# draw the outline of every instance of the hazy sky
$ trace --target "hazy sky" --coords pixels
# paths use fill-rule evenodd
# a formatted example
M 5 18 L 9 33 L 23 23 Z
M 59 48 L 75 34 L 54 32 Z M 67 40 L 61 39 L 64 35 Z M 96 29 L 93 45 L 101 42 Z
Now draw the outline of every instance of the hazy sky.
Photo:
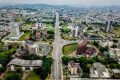
M 98 6 L 96 5 L 100 6 L 104 6 L 115 5 L 119 5 L 120 7 L 120 0 L 0 0 L 0 4 L 24 4 L 22 3 L 29 4 L 43 3 L 46 4 L 61 4 L 72 5 L 76 5 L 89 6 Z

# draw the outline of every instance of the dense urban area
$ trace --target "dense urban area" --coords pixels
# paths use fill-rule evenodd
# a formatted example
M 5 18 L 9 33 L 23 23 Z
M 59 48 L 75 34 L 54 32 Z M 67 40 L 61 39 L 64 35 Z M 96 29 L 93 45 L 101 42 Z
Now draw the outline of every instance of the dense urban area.
M 113 80 L 117 79 L 120 80 L 120 6 L 92 7 L 80 7 L 82 8 L 67 6 L 58 6 L 43 4 L 20 4 L 22 5 L 6 6 L 0 8 L 0 80 L 88 80 L 86 79 L 95 80 L 102 80 L 106 79 Z

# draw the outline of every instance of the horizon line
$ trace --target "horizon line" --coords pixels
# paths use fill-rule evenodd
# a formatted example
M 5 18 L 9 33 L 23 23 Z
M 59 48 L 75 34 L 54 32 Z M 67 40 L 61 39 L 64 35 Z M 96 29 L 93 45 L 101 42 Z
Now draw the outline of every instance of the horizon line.
M 73 4 L 75 5 L 65 4 L 55 4 L 41 3 L 12 3 L 8 4 L 10 3 L 6 4 L 1 4 L 0 2 L 0 7 L 12 6 L 23 5 L 36 5 L 34 4 L 39 5 L 45 4 L 44 5 L 58 6 L 64 6 L 77 7 L 112 7 L 113 6 L 120 7 L 120 5 L 87 5 L 75 4 L 77 5 Z

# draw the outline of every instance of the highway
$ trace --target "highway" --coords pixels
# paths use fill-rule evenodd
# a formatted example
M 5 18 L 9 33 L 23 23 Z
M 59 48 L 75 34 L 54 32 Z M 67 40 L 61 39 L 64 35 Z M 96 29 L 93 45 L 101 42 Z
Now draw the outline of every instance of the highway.
M 60 14 L 56 13 L 56 17 L 55 30 L 55 39 L 53 45 L 53 52 L 52 57 L 54 61 L 52 67 L 51 71 L 52 73 L 52 80 L 63 80 L 63 75 L 62 62 L 62 58 L 61 60 L 62 54 L 62 47 L 65 45 L 73 43 L 79 43 L 80 41 L 79 40 L 73 41 L 63 40 L 60 35 L 60 31 L 59 20 L 59 15 Z
M 53 63 L 52 70 L 52 74 L 53 80 L 63 80 L 62 75 L 62 66 L 61 53 L 61 49 L 59 48 L 61 48 L 59 43 L 60 41 L 59 42 L 60 38 L 59 25 L 59 15 L 60 14 L 56 13 L 56 17 L 55 30 L 55 38 L 53 46 L 54 50 L 53 48 L 53 56 L 52 54 L 54 62 Z

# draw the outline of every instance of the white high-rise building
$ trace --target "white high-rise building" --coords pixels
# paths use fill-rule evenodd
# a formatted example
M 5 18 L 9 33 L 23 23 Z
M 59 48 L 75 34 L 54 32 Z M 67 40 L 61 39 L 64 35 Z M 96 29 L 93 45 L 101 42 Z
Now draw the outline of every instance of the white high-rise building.
M 9 26 L 10 26 L 10 39 L 13 39 L 18 40 L 23 34 L 22 32 L 21 34 L 19 29 L 20 23 L 16 22 L 15 22 L 11 22 Z
M 75 26 L 75 35 L 73 36 L 78 37 L 79 26 Z

